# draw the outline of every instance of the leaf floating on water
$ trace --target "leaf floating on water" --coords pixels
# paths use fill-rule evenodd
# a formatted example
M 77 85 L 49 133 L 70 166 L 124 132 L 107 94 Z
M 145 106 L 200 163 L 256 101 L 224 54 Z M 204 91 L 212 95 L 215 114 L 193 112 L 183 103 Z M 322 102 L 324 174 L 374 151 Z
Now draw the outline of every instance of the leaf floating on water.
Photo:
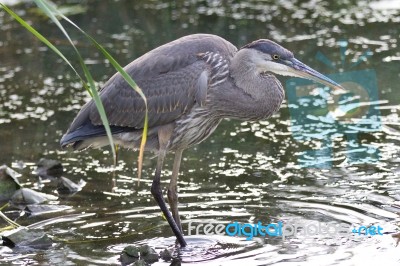
M 37 168 L 35 172 L 35 174 L 43 178 L 60 177 L 63 173 L 63 167 L 60 161 L 54 160 L 49 159 L 41 158 L 37 164 Z
M 21 187 L 19 183 L 18 178 L 22 175 L 5 165 L 2 166 L 0 166 L 0 201 L 6 201 L 10 199 L 16 190 L 17 190 Z
M 86 184 L 86 182 L 85 181 L 81 179 L 78 184 L 75 183 L 69 179 L 64 177 L 60 177 L 59 180 L 60 180 L 59 185 L 58 191 L 61 193 L 72 193 L 80 191 Z
M 27 213 L 31 216 L 35 216 L 44 214 L 48 213 L 64 211 L 65 210 L 73 208 L 71 206 L 61 205 L 44 205 L 30 204 L 32 205 L 27 205 L 24 210 Z
M 51 247 L 52 241 L 46 234 L 40 231 L 32 230 L 25 227 L 21 227 L 7 232 L 2 235 L 3 244 L 12 248 L 15 247 L 27 247 L 39 249 L 45 249 Z
M 18 190 L 17 190 L 11 198 L 11 203 L 15 205 L 24 205 L 35 204 L 39 204 L 46 201 L 57 200 L 57 197 L 53 195 L 43 193 L 35 191 L 31 189 L 26 188 L 22 188 Z

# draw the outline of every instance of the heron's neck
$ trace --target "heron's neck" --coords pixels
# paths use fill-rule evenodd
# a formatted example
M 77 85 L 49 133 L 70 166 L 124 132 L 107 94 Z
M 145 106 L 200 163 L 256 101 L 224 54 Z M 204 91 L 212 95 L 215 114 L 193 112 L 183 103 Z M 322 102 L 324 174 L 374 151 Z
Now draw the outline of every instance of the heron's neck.
M 260 81 L 259 74 L 257 68 L 255 64 L 251 62 L 250 56 L 246 53 L 239 51 L 233 58 L 231 62 L 230 71 L 232 77 L 237 87 L 243 89 L 246 93 L 251 94 L 255 94 L 254 88 Z
M 246 50 L 239 50 L 235 55 L 231 61 L 230 72 L 233 79 L 237 87 L 243 90 L 248 94 L 255 98 L 264 98 L 264 100 L 268 100 L 268 98 L 275 97 L 282 97 L 284 93 L 283 89 L 278 79 L 272 74 L 265 74 L 265 69 L 262 69 L 257 63 L 258 57 L 253 51 L 245 49 Z

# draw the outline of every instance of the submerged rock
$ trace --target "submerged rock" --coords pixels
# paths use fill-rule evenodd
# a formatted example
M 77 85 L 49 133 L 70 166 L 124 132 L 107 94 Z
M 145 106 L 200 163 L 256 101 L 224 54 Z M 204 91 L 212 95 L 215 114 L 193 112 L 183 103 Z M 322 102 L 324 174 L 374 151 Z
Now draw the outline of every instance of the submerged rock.
M 143 260 L 139 260 L 137 261 L 132 265 L 135 266 L 146 266 L 150 264 L 146 263 L 147 262 Z
M 24 211 L 30 216 L 35 216 L 44 214 L 49 213 L 55 212 L 59 212 L 73 208 L 70 206 L 63 205 L 59 205 L 37 204 L 31 204 L 26 206 L 25 205 Z
M 144 245 L 140 247 L 140 255 L 141 259 L 142 259 L 149 263 L 153 263 L 158 261 L 159 259 L 159 257 L 157 253 L 154 249 L 147 245 Z
M 120 260 L 122 265 L 128 265 L 133 263 L 138 260 L 139 260 L 140 254 L 140 252 L 139 247 L 132 245 L 128 245 L 130 246 L 126 246 L 120 255 Z
M 171 266 L 181 266 L 181 260 L 174 258 L 176 259 L 173 259 L 170 265 Z
M 35 174 L 43 178 L 61 177 L 63 173 L 63 168 L 62 163 L 56 160 L 41 158 L 37 164 L 37 170 L 36 168 Z
M 132 257 L 139 258 L 140 256 L 140 249 L 136 246 L 131 245 L 126 247 L 125 247 L 123 251 L 124 252 L 128 255 Z
M 25 227 L 19 227 L 19 228 L 12 230 L 6 232 L 2 235 L 3 245 L 11 247 L 11 248 L 16 247 L 27 247 L 40 249 L 44 249 L 49 248 L 52 244 L 52 240 L 43 232 L 29 229 Z
M 67 178 L 62 176 L 64 170 L 62 164 L 58 160 L 47 159 L 41 158 L 37 164 L 37 169 L 33 172 L 40 177 L 57 181 L 57 190 L 61 193 L 74 193 L 80 191 L 86 184 L 85 180 L 80 180 L 79 183 L 75 183 Z
M 171 260 L 172 259 L 172 255 L 170 251 L 166 249 L 164 249 L 164 250 L 160 252 L 160 258 L 165 261 L 167 262 Z
M 122 265 L 129 265 L 133 263 L 135 263 L 132 265 L 148 265 L 156 262 L 160 259 L 157 253 L 154 249 L 147 245 L 140 246 L 130 245 L 126 247 L 125 247 L 120 256 L 120 260 Z
M 39 204 L 43 202 L 52 200 L 56 200 L 58 199 L 56 196 L 39 192 L 26 188 L 21 188 L 15 192 L 11 198 L 11 203 L 14 205 L 24 205 L 35 204 Z
M 1 165 L 3 166 L 0 166 L 0 201 L 6 201 L 10 199 L 15 192 L 17 190 L 21 187 L 19 183 L 18 178 L 22 175 L 5 165 Z
M 72 193 L 80 191 L 86 184 L 86 182 L 85 181 L 81 179 L 78 184 L 75 183 L 69 179 L 61 176 L 59 179 L 58 189 L 57 187 L 57 189 L 59 193 Z

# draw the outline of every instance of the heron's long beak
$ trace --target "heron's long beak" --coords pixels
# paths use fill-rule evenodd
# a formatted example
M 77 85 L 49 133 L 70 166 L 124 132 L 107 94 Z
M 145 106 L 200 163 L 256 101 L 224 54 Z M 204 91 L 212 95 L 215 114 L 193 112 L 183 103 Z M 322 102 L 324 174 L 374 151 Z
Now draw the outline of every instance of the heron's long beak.
M 343 93 L 347 91 L 339 84 L 330 79 L 329 78 L 313 69 L 300 61 L 294 58 L 285 62 L 291 69 L 292 74 L 295 76 L 315 81 L 332 88 L 338 93 Z

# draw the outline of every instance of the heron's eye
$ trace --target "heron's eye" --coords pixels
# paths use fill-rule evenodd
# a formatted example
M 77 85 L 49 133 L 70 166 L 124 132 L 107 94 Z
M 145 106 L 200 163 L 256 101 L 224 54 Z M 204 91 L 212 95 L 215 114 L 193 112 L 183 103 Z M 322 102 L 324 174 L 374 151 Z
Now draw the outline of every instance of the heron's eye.
M 273 54 L 272 57 L 273 60 L 277 60 L 280 59 L 280 56 L 276 54 Z

